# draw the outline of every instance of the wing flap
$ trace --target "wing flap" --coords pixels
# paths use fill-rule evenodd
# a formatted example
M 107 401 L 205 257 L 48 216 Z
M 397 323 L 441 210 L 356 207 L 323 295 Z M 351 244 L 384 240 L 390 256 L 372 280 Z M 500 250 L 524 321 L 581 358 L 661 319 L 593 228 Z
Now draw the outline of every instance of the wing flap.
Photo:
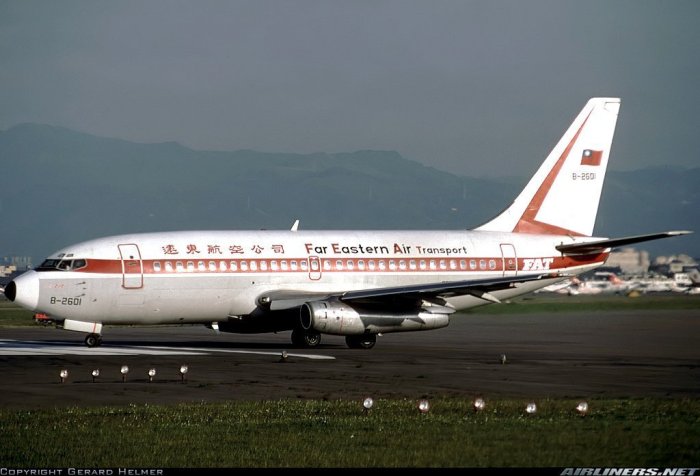
M 336 298 L 345 302 L 377 302 L 395 300 L 432 300 L 463 295 L 472 295 L 493 302 L 500 302 L 490 292 L 516 287 L 521 284 L 542 279 L 560 279 L 565 276 L 557 274 L 540 274 L 538 275 L 515 276 L 433 283 L 349 291 L 337 293 L 311 293 L 303 291 L 289 291 L 269 292 L 259 298 L 259 302 L 274 311 L 290 309 L 301 306 L 307 302 Z
M 446 282 L 413 285 L 352 291 L 344 292 L 338 297 L 342 301 L 352 301 L 401 296 L 405 297 L 424 298 L 437 297 L 442 298 L 463 295 L 476 295 L 509 288 L 515 287 L 519 284 L 542 279 L 546 277 L 556 277 L 549 275 L 530 275 L 528 276 L 515 276 Z

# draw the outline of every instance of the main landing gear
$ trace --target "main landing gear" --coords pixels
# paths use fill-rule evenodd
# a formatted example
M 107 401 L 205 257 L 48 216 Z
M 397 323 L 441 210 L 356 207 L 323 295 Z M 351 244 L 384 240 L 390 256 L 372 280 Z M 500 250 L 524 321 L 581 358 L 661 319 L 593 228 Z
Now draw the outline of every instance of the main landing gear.
M 345 338 L 347 346 L 352 349 L 369 349 L 373 348 L 376 343 L 376 334 L 364 334 L 362 335 L 350 335 Z
M 291 339 L 293 345 L 298 347 L 313 348 L 317 347 L 321 341 L 321 334 L 313 330 L 305 330 L 297 328 L 292 331 Z
M 100 346 L 102 343 L 102 336 L 99 334 L 91 333 L 86 336 L 85 341 L 86 346 L 91 348 Z
M 321 340 L 321 334 L 313 330 L 304 330 L 300 328 L 297 328 L 292 331 L 291 337 L 292 343 L 295 347 L 314 348 L 320 344 Z M 374 347 L 376 343 L 376 334 L 364 334 L 362 335 L 350 335 L 345 338 L 347 346 L 352 349 L 370 349 Z

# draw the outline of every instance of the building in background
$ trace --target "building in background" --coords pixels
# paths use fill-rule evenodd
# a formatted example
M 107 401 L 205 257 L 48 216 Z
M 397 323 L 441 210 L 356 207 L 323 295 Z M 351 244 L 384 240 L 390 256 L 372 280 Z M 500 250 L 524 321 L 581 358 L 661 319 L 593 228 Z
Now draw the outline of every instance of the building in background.
M 618 268 L 623 275 L 644 275 L 648 273 L 650 266 L 649 252 L 642 250 L 637 250 L 633 248 L 624 248 L 620 250 L 611 252 L 609 257 L 605 264 L 605 268 Z

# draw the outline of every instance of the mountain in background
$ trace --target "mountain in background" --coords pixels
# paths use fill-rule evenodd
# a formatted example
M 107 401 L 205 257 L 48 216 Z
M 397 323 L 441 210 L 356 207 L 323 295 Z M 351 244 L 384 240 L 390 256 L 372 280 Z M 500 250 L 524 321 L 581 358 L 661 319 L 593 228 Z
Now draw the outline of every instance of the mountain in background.
M 390 151 L 360 151 L 349 153 L 305 155 L 249 151 L 219 152 L 192 150 L 173 142 L 144 144 L 93 136 L 58 127 L 23 123 L 0 133 L 0 256 L 32 256 L 36 261 L 66 245 L 102 236 L 136 232 L 194 229 L 286 229 L 298 218 L 302 229 L 471 229 L 490 219 L 511 203 L 529 178 L 497 180 L 462 177 L 430 168 Z M 674 229 L 700 230 L 700 169 L 658 168 L 624 172 L 608 171 L 595 232 L 602 236 L 622 236 Z M 653 255 L 685 253 L 700 257 L 700 233 L 641 245 Z

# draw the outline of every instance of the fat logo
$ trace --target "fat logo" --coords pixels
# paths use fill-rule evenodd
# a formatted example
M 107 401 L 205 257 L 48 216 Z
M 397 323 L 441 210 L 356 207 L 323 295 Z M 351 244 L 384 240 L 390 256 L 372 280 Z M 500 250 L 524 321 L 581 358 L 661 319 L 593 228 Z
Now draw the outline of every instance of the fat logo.
M 549 270 L 550 266 L 553 262 L 555 258 L 527 258 L 523 260 L 523 271 L 530 271 Z

